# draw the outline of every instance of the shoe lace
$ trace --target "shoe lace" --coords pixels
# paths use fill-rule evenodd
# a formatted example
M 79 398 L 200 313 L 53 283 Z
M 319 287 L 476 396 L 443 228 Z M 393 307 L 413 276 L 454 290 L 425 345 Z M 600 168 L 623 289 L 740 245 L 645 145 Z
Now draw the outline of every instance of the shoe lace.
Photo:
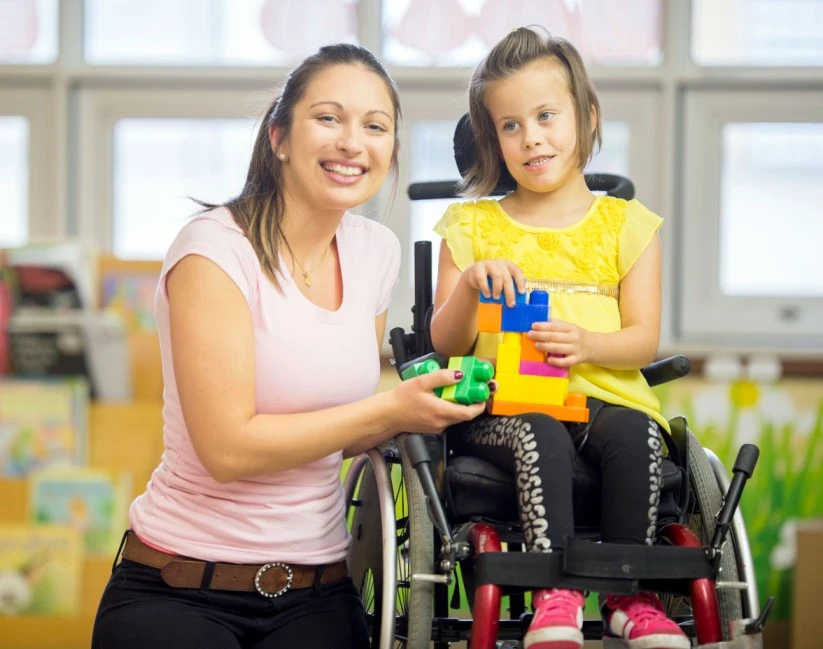
M 560 609 L 568 610 L 570 609 L 575 610 L 581 606 L 580 599 L 581 595 L 575 591 L 563 589 L 558 589 L 550 592 L 545 597 L 538 605 L 540 610 L 549 611 L 554 611 Z
M 640 593 L 636 595 L 626 596 L 609 596 L 608 605 L 613 609 L 621 608 L 632 618 L 636 625 L 651 621 L 657 621 L 663 619 L 668 619 L 659 600 L 655 595 L 648 593 Z

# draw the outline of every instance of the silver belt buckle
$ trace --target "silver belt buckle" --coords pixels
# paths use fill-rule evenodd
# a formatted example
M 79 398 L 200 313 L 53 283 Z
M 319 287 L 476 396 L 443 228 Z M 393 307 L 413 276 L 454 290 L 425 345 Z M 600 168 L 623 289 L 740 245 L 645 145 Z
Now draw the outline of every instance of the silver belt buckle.
M 284 594 L 290 589 L 293 579 L 293 572 L 289 565 L 279 562 L 265 564 L 259 568 L 254 578 L 255 587 L 258 593 L 265 597 L 272 598 L 276 598 Z M 261 578 L 266 571 L 273 568 L 279 568 L 285 570 L 287 577 L 287 584 L 281 589 L 274 593 L 269 592 L 262 588 L 261 583 Z

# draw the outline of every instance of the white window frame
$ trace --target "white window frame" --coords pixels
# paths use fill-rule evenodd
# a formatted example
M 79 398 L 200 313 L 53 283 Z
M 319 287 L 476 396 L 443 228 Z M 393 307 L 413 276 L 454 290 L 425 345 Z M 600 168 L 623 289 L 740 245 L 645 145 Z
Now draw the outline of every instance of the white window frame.
M 136 118 L 189 119 L 219 119 L 232 118 L 259 119 L 263 110 L 262 97 L 270 98 L 273 94 L 273 83 L 254 89 L 239 89 L 193 87 L 184 89 L 146 88 L 133 87 L 126 89 L 100 88 L 88 88 L 80 91 L 78 101 L 80 118 L 79 138 L 82 143 L 79 154 L 78 234 L 83 238 L 92 241 L 102 250 L 110 250 L 113 242 L 114 182 L 114 129 L 118 120 Z M 252 106 L 254 96 L 259 94 L 261 98 L 260 106 Z
M 61 155 L 64 151 L 64 145 L 54 134 L 53 103 L 53 94 L 47 84 L 39 84 L 34 87 L 13 83 L 0 83 L 0 116 L 20 116 L 28 121 L 28 240 L 45 240 L 57 238 L 65 231 L 64 214 L 60 200 L 61 192 L 58 186 L 60 174 Z
M 723 342 L 739 345 L 743 342 L 753 345 L 820 347 L 823 342 L 823 298 L 736 296 L 723 294 L 719 284 L 721 208 L 722 129 L 726 123 L 769 122 L 823 122 L 823 92 L 811 90 L 787 89 L 777 94 L 766 90 L 744 89 L 734 91 L 697 88 L 687 91 L 685 102 L 685 131 L 689 136 L 685 143 L 684 187 L 695 189 L 683 193 L 683 235 L 684 266 L 681 274 L 683 294 L 680 324 L 684 340 L 698 342 Z M 797 315 L 793 318 L 783 317 L 786 309 Z

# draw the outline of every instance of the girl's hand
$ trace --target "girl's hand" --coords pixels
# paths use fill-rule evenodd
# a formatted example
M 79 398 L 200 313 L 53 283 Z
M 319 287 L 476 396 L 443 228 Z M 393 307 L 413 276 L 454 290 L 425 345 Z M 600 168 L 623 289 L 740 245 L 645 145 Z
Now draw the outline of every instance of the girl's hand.
M 523 273 L 519 267 L 510 261 L 500 259 L 479 261 L 466 268 L 463 275 L 470 287 L 480 292 L 484 297 L 498 299 L 502 293 L 505 297 L 506 304 L 510 307 L 515 307 L 515 289 L 521 294 L 526 292 L 526 281 Z
M 535 347 L 548 355 L 547 362 L 553 366 L 564 367 L 591 361 L 591 332 L 571 323 L 555 320 L 550 322 L 540 322 L 534 323 L 532 330 L 528 332 L 529 337 L 535 341 Z
M 485 402 L 466 406 L 445 401 L 434 394 L 433 390 L 438 387 L 458 384 L 463 377 L 464 372 L 444 369 L 403 381 L 392 390 L 393 401 L 391 419 L 392 428 L 400 432 L 425 433 L 439 433 L 448 426 L 473 419 L 485 411 Z

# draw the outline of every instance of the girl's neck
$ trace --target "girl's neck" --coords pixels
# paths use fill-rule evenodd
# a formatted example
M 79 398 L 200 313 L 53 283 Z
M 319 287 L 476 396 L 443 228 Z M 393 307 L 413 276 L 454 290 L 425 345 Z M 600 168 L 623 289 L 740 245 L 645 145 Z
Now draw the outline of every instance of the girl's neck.
M 577 174 L 555 190 L 544 192 L 534 192 L 519 186 L 512 193 L 500 200 L 500 204 L 512 218 L 526 225 L 538 227 L 561 228 L 572 226 L 583 218 L 591 206 L 595 196 L 587 187 L 583 174 Z

